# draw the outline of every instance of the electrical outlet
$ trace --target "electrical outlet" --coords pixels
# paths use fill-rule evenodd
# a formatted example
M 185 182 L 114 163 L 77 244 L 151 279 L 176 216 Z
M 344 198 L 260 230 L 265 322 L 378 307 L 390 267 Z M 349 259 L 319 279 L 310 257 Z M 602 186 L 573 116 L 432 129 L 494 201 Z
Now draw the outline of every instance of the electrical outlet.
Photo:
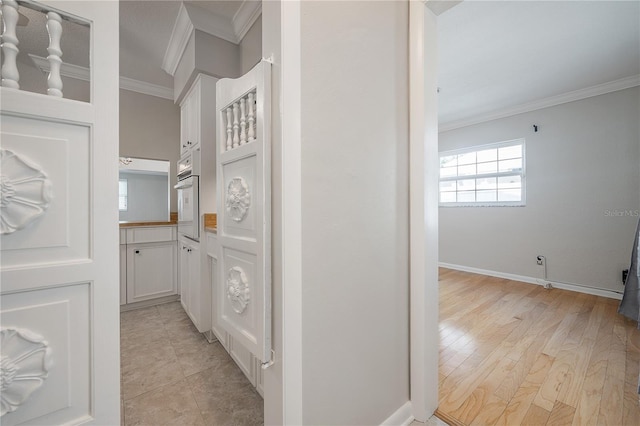
M 538 266 L 544 266 L 545 261 L 545 257 L 541 255 L 538 255 L 536 258 L 536 262 Z

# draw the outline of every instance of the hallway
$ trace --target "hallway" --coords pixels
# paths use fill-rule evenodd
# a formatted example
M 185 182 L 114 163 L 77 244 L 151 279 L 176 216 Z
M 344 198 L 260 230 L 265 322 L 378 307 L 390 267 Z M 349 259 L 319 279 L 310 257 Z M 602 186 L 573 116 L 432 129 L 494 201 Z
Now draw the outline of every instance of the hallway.
M 126 426 L 141 425 L 263 425 L 263 400 L 219 342 L 210 344 L 194 327 L 179 302 L 160 305 L 121 313 L 121 424 Z

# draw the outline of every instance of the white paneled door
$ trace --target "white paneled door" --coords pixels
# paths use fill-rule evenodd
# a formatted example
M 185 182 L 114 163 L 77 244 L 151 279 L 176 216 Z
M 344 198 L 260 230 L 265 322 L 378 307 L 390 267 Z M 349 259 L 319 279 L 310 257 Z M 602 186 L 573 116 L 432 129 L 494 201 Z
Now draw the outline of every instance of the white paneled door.
M 218 263 L 218 281 L 215 313 L 219 323 L 234 339 L 248 349 L 265 365 L 271 360 L 271 282 L 270 159 L 270 63 L 264 60 L 239 79 L 220 79 L 216 86 L 217 142 L 218 239 L 220 247 Z
M 1 173 L 0 235 L 1 251 L 1 423 L 6 426 L 21 424 L 120 424 L 119 365 L 118 167 L 118 1 L 43 1 L 23 3 L 49 14 L 47 28 L 30 27 L 33 37 L 50 38 L 49 56 L 53 74 L 60 56 L 58 40 L 64 19 L 90 28 L 90 103 L 64 99 L 64 88 L 55 74 L 49 77 L 49 95 L 20 91 L 17 73 L 3 74 L 0 141 Z M 12 55 L 5 54 L 19 44 L 12 41 L 17 2 L 4 0 L 2 6 L 4 24 L 3 45 L 3 71 L 11 68 Z

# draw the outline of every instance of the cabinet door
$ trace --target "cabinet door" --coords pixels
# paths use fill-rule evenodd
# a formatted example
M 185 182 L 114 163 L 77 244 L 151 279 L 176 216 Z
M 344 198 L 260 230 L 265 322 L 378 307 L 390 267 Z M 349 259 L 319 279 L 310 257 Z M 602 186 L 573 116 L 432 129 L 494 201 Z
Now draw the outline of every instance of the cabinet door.
M 187 255 L 187 247 L 182 241 L 178 241 L 178 255 L 179 259 L 178 264 L 178 287 L 180 287 L 180 302 L 185 311 L 185 312 L 189 312 L 188 303 L 189 305 L 189 258 Z
M 180 124 L 181 128 L 180 143 L 180 157 L 187 151 L 187 143 L 189 136 L 188 132 L 189 126 L 189 105 L 188 100 L 182 103 L 181 110 L 181 119 Z
M 127 289 L 126 285 L 127 279 L 127 254 L 126 245 L 122 244 L 120 246 L 120 305 L 123 305 L 127 303 Z
M 216 299 L 218 297 L 218 284 L 219 280 L 217 259 L 210 256 L 208 257 L 209 263 L 210 276 L 211 282 L 210 282 L 212 298 L 211 308 L 212 306 L 211 324 L 211 328 L 214 334 L 225 348 L 227 347 L 226 331 L 221 327 L 218 321 Z
M 189 289 L 188 300 L 188 305 L 189 309 L 188 313 L 197 329 L 202 332 L 201 313 L 200 305 L 201 303 L 200 265 L 199 248 L 193 244 L 187 247 L 188 261 L 188 272 L 189 276 L 188 281 Z
M 166 296 L 177 294 L 176 253 L 176 245 L 175 242 L 155 243 L 141 245 L 127 245 L 127 303 L 131 303 Z
M 200 83 L 197 82 L 190 93 L 186 103 L 188 104 L 188 114 L 187 121 L 188 125 L 187 130 L 187 148 L 190 149 L 200 142 L 200 138 L 199 134 L 200 126 L 199 118 L 200 114 Z

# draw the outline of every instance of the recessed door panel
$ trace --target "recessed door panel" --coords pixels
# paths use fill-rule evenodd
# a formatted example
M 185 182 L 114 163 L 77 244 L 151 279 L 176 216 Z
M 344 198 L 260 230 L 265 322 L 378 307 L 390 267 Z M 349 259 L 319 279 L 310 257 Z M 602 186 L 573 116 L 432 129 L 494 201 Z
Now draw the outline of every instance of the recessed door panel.
M 90 259 L 90 249 L 89 218 L 91 213 L 89 205 L 89 184 L 91 175 L 90 160 L 90 127 L 20 117 L 1 115 L 0 149 L 3 184 L 3 201 L 0 213 L 2 217 L 2 247 L 3 267 L 8 269 L 56 262 L 60 263 Z
M 256 154 L 248 157 L 229 162 L 223 165 L 223 182 L 225 194 L 223 207 L 225 211 L 224 220 L 222 224 L 226 235 L 257 242 L 257 215 L 262 209 L 258 203 L 262 203 L 261 194 L 262 188 L 256 184 Z

